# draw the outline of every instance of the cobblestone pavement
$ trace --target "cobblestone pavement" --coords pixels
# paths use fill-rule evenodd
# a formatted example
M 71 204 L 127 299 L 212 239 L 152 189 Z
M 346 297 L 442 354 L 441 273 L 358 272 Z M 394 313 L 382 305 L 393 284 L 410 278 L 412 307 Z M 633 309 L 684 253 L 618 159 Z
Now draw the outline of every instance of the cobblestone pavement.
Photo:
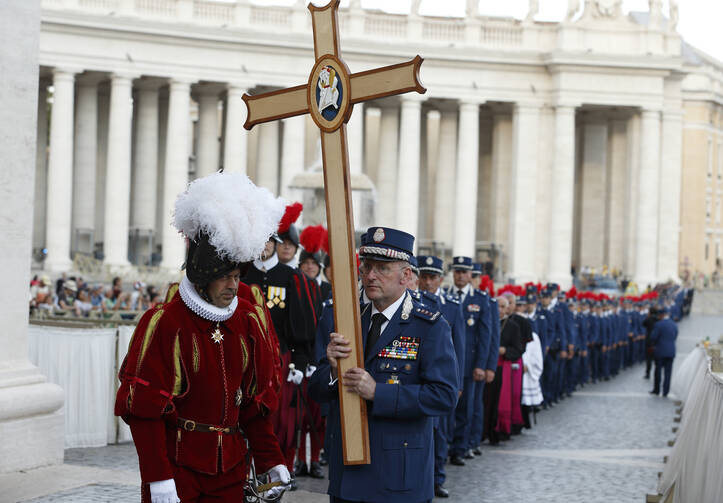
M 664 455 L 668 453 L 667 440 L 674 438 L 671 429 L 676 409 L 672 400 L 650 396 L 651 382 L 643 378 L 644 368 L 639 364 L 610 381 L 587 386 L 552 409 L 539 413 L 534 428 L 497 447 L 483 445 L 483 456 L 470 460 L 464 468 L 447 465 L 447 487 L 451 492 L 451 502 L 497 503 L 520 499 L 544 502 L 559 501 L 589 503 L 642 503 L 647 492 L 654 492 Z M 137 473 L 137 461 L 134 446 L 127 444 L 93 449 L 66 449 L 65 467 L 97 469 L 100 474 L 92 483 L 60 490 L 45 490 L 45 496 L 20 501 L 36 503 L 139 502 L 139 489 L 136 483 L 104 480 L 102 473 Z M 716 341 L 723 324 L 723 316 L 696 316 L 680 323 L 677 364 L 706 334 Z M 299 478 L 300 490 L 283 497 L 289 503 L 326 501 L 327 480 Z M 4 500 L 0 492 L 0 502 L 18 500 Z

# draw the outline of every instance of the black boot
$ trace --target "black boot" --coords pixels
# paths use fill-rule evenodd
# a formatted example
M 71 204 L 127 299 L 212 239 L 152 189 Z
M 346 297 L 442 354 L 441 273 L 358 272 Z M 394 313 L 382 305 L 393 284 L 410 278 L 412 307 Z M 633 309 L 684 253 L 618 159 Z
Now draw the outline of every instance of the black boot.
M 300 461 L 302 460 L 297 460 L 294 467 L 294 473 L 295 477 L 306 476 L 309 474 L 308 469 L 305 462 Z
M 443 498 L 447 498 L 449 497 L 449 493 L 442 485 L 436 484 L 435 483 L 434 489 L 435 497 Z
M 462 458 L 462 457 L 457 454 L 451 456 L 450 461 L 451 464 L 457 466 L 465 466 L 465 462 Z
M 321 479 L 325 478 L 325 476 L 319 462 L 312 461 L 309 470 L 309 475 L 313 478 Z

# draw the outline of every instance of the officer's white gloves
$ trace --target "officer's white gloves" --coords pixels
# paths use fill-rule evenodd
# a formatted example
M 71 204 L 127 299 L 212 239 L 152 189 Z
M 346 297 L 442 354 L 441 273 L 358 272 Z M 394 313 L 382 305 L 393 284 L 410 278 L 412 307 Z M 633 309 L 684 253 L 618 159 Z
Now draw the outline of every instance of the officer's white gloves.
M 180 503 L 180 500 L 177 495 L 174 479 L 168 479 L 162 481 L 150 482 L 151 503 Z
M 288 382 L 291 382 L 296 385 L 300 385 L 303 379 L 304 375 L 301 371 L 294 369 L 296 368 L 291 368 L 289 372 L 287 379 Z
M 316 366 L 312 365 L 307 365 L 305 375 L 307 379 L 310 379 L 313 374 L 317 368 Z
M 270 482 L 281 482 L 282 485 L 274 487 L 268 490 L 265 495 L 266 498 L 277 498 L 286 490 L 291 480 L 290 474 L 286 466 L 280 463 L 269 470 Z M 300 371 L 295 371 L 300 374 Z

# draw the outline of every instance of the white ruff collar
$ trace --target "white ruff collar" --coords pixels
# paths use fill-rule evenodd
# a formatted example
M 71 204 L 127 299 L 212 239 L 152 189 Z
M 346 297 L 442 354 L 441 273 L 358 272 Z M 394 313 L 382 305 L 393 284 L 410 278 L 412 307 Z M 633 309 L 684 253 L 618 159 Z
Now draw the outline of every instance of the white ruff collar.
M 202 299 L 189 279 L 184 276 L 179 287 L 179 291 L 184 304 L 192 311 L 199 316 L 207 320 L 215 322 L 225 321 L 232 317 L 238 304 L 238 298 L 235 296 L 229 306 L 225 308 L 221 308 L 211 304 Z

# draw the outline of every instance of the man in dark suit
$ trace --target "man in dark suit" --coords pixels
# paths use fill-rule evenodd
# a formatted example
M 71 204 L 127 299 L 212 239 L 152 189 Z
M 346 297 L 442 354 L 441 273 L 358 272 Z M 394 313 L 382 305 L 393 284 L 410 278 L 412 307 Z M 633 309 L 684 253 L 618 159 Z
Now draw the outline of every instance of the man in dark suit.
M 660 309 L 659 320 L 654 327 L 650 338 L 654 348 L 655 367 L 654 388 L 650 394 L 658 395 L 660 391 L 661 370 L 665 372 L 662 393 L 665 398 L 669 393 L 673 361 L 676 351 L 675 343 L 678 333 L 677 325 L 670 319 L 667 308 Z
M 429 501 L 434 497 L 434 462 L 433 417 L 447 415 L 453 410 L 457 398 L 458 370 L 449 325 L 440 314 L 413 300 L 406 288 L 412 273 L 409 264 L 415 237 L 401 231 L 387 228 L 371 228 L 358 252 L 362 261 L 360 269 L 364 292 L 371 302 L 364 305 L 361 315 L 362 333 L 364 337 L 364 368 L 351 368 L 342 375 L 343 385 L 367 401 L 367 408 L 371 465 L 344 465 L 342 456 L 341 423 L 338 395 L 338 359 L 348 357 L 351 350 L 348 335 L 331 333 L 326 352 L 311 380 L 311 397 L 330 404 L 327 428 L 329 432 L 329 493 L 331 503 L 362 502 L 369 503 L 399 501 L 414 503 Z

